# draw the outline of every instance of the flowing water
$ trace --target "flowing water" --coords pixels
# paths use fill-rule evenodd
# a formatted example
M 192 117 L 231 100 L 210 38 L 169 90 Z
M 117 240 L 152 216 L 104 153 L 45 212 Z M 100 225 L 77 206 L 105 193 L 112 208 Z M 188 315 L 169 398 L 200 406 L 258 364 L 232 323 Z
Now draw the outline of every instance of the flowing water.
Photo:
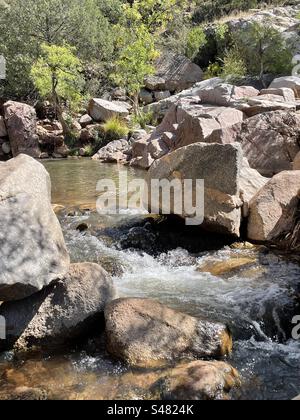
M 120 239 L 126 235 L 132 226 L 144 220 L 146 216 L 135 211 L 124 211 L 118 216 L 101 216 L 93 211 L 97 197 L 96 188 L 97 181 L 104 178 L 118 180 L 120 167 L 116 165 L 107 165 L 83 159 L 72 161 L 52 161 L 44 163 L 52 178 L 52 201 L 67 208 L 59 215 L 71 257 L 73 262 L 99 262 L 112 274 L 120 296 L 151 297 L 189 314 L 229 324 L 234 334 L 234 350 L 229 362 L 238 369 L 242 377 L 243 386 L 231 396 L 236 399 L 291 399 L 300 393 L 300 342 L 291 339 L 292 325 L 291 321 L 296 310 L 296 298 L 299 294 L 300 267 L 297 263 L 269 252 L 264 248 L 235 248 L 227 246 L 214 251 L 189 252 L 182 247 L 171 247 L 163 252 L 147 253 L 137 250 L 120 248 Z M 4 354 L 0 360 L 0 395 L 19 397 L 20 388 L 43 397 L 70 399 L 131 399 L 154 398 L 147 389 L 154 379 L 151 371 L 136 371 L 110 359 L 106 352 L 88 348 L 63 356 L 37 360 L 17 361 L 11 360 L 11 354 Z M 246 259 L 248 263 L 235 270 L 219 270 L 221 264 L 233 260 Z M 142 177 L 144 173 L 127 169 L 129 178 Z M 82 233 L 76 229 L 83 222 L 90 228 Z

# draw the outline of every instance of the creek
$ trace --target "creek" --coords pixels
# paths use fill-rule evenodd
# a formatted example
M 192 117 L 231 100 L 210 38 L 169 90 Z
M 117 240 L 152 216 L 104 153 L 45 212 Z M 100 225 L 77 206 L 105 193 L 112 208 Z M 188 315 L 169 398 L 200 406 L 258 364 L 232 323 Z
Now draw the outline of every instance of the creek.
M 97 262 L 112 274 L 119 296 L 130 296 L 154 298 L 174 308 L 192 315 L 227 323 L 231 327 L 234 337 L 234 349 L 229 362 L 240 371 L 243 383 L 241 388 L 233 393 L 232 399 L 276 400 L 293 398 L 300 393 L 300 342 L 291 338 L 292 318 L 297 312 L 296 297 L 299 293 L 300 265 L 292 260 L 269 251 L 265 248 L 221 246 L 214 250 L 192 250 L 181 244 L 177 246 L 171 243 L 159 251 L 154 240 L 152 251 L 120 246 L 132 227 L 143 225 L 146 216 L 133 210 L 128 210 L 117 216 L 100 216 L 94 210 L 97 197 L 96 186 L 98 180 L 105 178 L 118 180 L 120 167 L 83 159 L 78 160 L 52 161 L 44 163 L 52 179 L 52 202 L 65 207 L 59 216 L 72 262 Z M 112 359 L 103 351 L 94 351 L 92 344 L 69 354 L 34 360 L 13 360 L 10 353 L 2 354 L 0 360 L 0 396 L 14 394 L 16 387 L 29 387 L 54 399 L 149 399 L 153 398 L 147 386 L 154 372 L 131 369 Z M 226 263 L 233 260 L 240 260 L 248 262 L 233 270 L 226 270 Z M 143 177 L 144 173 L 128 168 L 128 178 Z M 86 231 L 80 231 L 76 228 L 84 223 L 89 227 Z

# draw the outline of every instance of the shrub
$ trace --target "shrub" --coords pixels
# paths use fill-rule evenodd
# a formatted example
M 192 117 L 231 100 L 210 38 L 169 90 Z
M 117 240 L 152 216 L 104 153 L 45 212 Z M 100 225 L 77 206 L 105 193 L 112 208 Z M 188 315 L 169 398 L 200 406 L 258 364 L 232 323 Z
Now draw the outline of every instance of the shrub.
M 186 44 L 186 48 L 185 52 L 186 56 L 192 60 L 194 60 L 198 54 L 200 50 L 204 47 L 207 41 L 206 38 L 205 34 L 202 28 L 203 27 L 193 27 L 189 32 L 187 36 Z
M 222 73 L 222 67 L 220 63 L 218 62 L 214 62 L 216 63 L 211 63 L 206 70 L 204 75 L 205 79 L 209 79 L 217 77 L 221 75 Z
M 228 79 L 229 79 L 233 81 L 246 76 L 247 72 L 247 66 L 245 61 L 241 55 L 239 50 L 237 48 L 233 48 L 230 50 L 226 52 L 223 62 L 223 68 L 221 73 L 221 77 Z
M 94 155 L 94 147 L 91 145 L 87 145 L 85 147 L 84 146 L 85 156 L 90 157 Z
M 131 124 L 132 128 L 140 127 L 143 129 L 145 129 L 147 125 L 155 126 L 158 124 L 157 121 L 154 116 L 153 112 L 149 111 L 150 112 L 146 112 L 140 111 L 139 113 L 133 116 L 131 120 Z
M 106 139 L 111 140 L 117 140 L 125 137 L 128 135 L 129 131 L 128 125 L 121 119 L 118 117 L 114 116 L 105 122 L 102 126 Z
M 173 31 L 168 33 L 161 39 L 161 43 L 162 49 L 171 50 L 176 53 L 184 55 L 193 60 L 199 55 L 203 49 L 207 44 L 207 39 L 204 30 L 201 26 L 191 27 L 189 21 L 188 23 L 183 20 L 183 21 L 179 23 Z

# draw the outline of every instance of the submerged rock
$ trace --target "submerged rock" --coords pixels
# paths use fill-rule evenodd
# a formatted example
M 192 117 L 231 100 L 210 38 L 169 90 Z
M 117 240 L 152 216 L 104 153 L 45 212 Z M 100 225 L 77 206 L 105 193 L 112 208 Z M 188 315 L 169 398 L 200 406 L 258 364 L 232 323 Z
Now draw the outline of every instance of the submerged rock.
M 198 268 L 198 271 L 203 272 L 208 272 L 215 276 L 221 276 L 227 274 L 232 274 L 240 269 L 241 269 L 254 264 L 258 260 L 254 257 L 246 256 L 242 257 L 230 258 L 223 261 L 209 261 L 203 265 Z
M 147 252 L 152 253 L 155 248 L 156 243 L 158 238 L 157 235 L 146 227 L 132 227 L 128 233 L 123 235 L 120 239 L 120 247 L 123 249 L 127 249 L 132 248 L 141 250 Z
M 0 301 L 16 300 L 24 298 L 40 290 L 58 278 L 64 276 L 68 271 L 70 262 L 60 225 L 52 209 L 51 202 L 51 190 L 50 177 L 42 164 L 27 156 L 21 155 L 16 158 L 0 165 L 0 194 L 1 198 L 0 205 Z
M 24 386 L 22 387 L 18 387 L 11 391 L 6 393 L 0 392 L 0 400 L 7 401 L 43 401 L 48 399 L 47 393 L 45 390 L 37 388 L 32 388 Z
M 0 307 L 0 315 L 5 317 L 7 329 L 7 338 L 4 342 L 0 342 L 0 347 L 13 348 L 16 353 L 24 353 L 32 351 L 39 351 L 50 353 L 58 351 L 73 343 L 73 341 L 86 336 L 95 328 L 101 333 L 101 323 L 105 306 L 116 294 L 110 277 L 99 265 L 90 263 L 72 264 L 66 277 L 49 286 L 42 291 L 28 298 L 15 302 L 4 303 Z
M 114 356 L 134 366 L 147 367 L 164 365 L 178 359 L 183 359 L 187 357 L 221 357 L 230 353 L 232 349 L 232 338 L 228 329 L 225 325 L 198 319 L 171 309 L 154 300 L 134 298 L 115 300 L 106 307 L 105 312 L 107 343 L 107 349 Z
M 228 399 L 228 394 L 231 389 L 240 386 L 240 380 L 238 372 L 229 364 L 222 362 L 194 361 L 189 363 L 176 366 L 161 382 L 162 392 L 163 399 L 178 400 L 221 400 Z
M 26 360 L 20 365 L 13 365 L 1 372 L 1 379 L 6 381 L 0 390 L 0 400 L 37 400 L 42 399 L 57 400 L 144 400 L 177 399 L 183 392 L 186 400 L 201 400 L 228 399 L 230 390 L 239 385 L 238 373 L 231 366 L 221 362 L 209 362 L 203 361 L 187 363 L 182 363 L 172 368 L 162 369 L 128 369 L 98 356 L 92 358 L 84 354 L 75 362 L 70 358 L 48 358 L 41 360 Z M 92 369 L 87 360 L 91 360 L 94 368 L 95 359 L 100 365 L 100 371 Z M 99 386 L 99 376 L 101 380 L 101 386 Z

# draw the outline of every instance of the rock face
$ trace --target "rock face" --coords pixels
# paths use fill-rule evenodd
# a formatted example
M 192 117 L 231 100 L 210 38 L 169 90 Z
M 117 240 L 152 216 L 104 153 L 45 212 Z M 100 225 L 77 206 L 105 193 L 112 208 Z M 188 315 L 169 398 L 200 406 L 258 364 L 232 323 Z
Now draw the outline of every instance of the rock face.
M 177 104 L 172 106 L 161 123 L 152 134 L 143 138 L 133 146 L 133 151 L 134 165 L 145 168 L 147 163 L 149 168 L 154 160 L 161 158 L 168 153 L 180 148 L 191 144 L 200 142 L 225 144 L 230 143 L 234 143 L 239 132 L 244 118 L 243 112 L 233 108 L 227 107 L 216 107 L 197 103 L 195 98 L 181 99 Z
M 295 102 L 296 98 L 295 96 L 295 92 L 292 89 L 288 88 L 271 88 L 267 89 L 264 89 L 260 91 L 260 96 L 268 95 L 272 95 L 281 96 L 285 102 Z
M 255 97 L 259 96 L 259 91 L 252 87 L 247 86 L 239 87 L 234 86 L 226 83 L 222 83 L 216 86 L 209 86 L 205 88 L 201 89 L 197 92 L 202 103 L 220 106 L 230 106 L 234 104 L 237 100 Z
M 69 268 L 69 259 L 60 225 L 52 209 L 51 202 L 51 187 L 49 175 L 41 164 L 26 155 L 19 155 L 18 157 L 0 165 L 0 194 L 1 198 L 0 205 L 0 301 L 15 300 L 21 299 L 31 295 L 67 273 Z
M 225 325 L 200 320 L 168 308 L 153 300 L 133 298 L 134 299 L 121 299 L 111 302 L 105 309 L 107 344 L 108 349 L 111 354 L 134 366 L 142 366 L 147 367 L 163 365 L 169 362 L 186 357 L 220 357 L 229 353 L 232 348 L 232 338 Z
M 156 63 L 156 72 L 155 76 L 146 77 L 145 84 L 148 89 L 152 91 L 181 91 L 189 88 L 197 82 L 203 81 L 203 72 L 200 67 L 184 56 L 165 51 L 164 51 L 158 59 Z
M 249 212 L 249 205 L 251 200 L 257 193 L 260 189 L 264 187 L 269 180 L 268 178 L 262 176 L 259 172 L 254 169 L 250 168 L 249 164 L 244 164 L 241 170 L 240 179 L 240 186 L 241 198 L 243 202 L 243 216 L 248 218 Z
M 238 144 L 230 145 L 196 143 L 189 146 L 180 148 L 174 152 L 167 155 L 153 163 L 148 173 L 147 178 L 148 185 L 151 185 L 152 180 L 167 180 L 171 181 L 175 179 L 183 180 L 185 179 L 200 180 L 204 180 L 204 220 L 203 227 L 215 232 L 239 236 L 240 232 L 242 202 L 240 198 L 240 189 L 239 180 L 243 161 L 241 148 Z M 158 202 L 151 202 L 155 214 L 161 211 L 161 202 L 157 203 Z M 187 217 L 191 216 L 183 212 L 182 216 Z
M 233 367 L 226 363 L 222 362 L 194 361 L 189 363 L 179 365 L 170 371 L 169 375 L 161 381 L 163 392 L 162 396 L 164 400 L 191 400 L 195 401 L 200 400 L 223 400 L 227 398 L 227 394 L 231 389 L 240 386 L 239 374 Z
M 15 157 L 22 153 L 30 156 L 36 158 L 40 157 L 40 152 L 37 133 L 37 122 L 35 109 L 28 105 L 21 103 L 10 101 L 4 104 L 4 111 L 5 121 L 13 155 Z
M 280 111 L 281 110 L 287 112 L 296 112 L 296 102 L 286 102 L 282 96 L 276 95 L 263 95 L 255 98 L 251 98 L 246 101 L 242 101 L 236 102 L 235 106 L 243 111 L 247 118 L 249 118 L 259 114 L 270 112 Z
M 174 144 L 172 149 L 177 149 L 184 146 L 198 142 L 213 143 L 219 143 L 223 144 L 230 143 L 234 143 L 237 135 L 240 129 L 240 125 L 243 121 L 243 113 L 240 111 L 232 108 L 220 107 L 213 107 L 197 105 L 186 105 L 177 106 L 177 114 L 176 119 L 179 124 L 175 132 Z
M 95 160 L 100 160 L 104 162 L 111 163 L 122 162 L 126 162 L 128 159 L 128 154 L 130 150 L 130 147 L 128 141 L 123 139 L 119 139 L 121 140 L 116 140 L 111 142 L 107 145 L 102 148 L 94 155 L 92 159 Z
M 271 176 L 285 170 L 291 170 L 293 166 L 293 162 L 297 154 L 300 150 L 299 138 L 300 134 L 300 115 L 288 112 L 276 111 L 255 116 L 244 121 L 240 135 L 237 136 L 237 141 L 240 142 L 245 156 L 248 160 L 251 167 L 257 170 L 264 176 Z
M 99 265 L 90 263 L 72 264 L 65 278 L 49 286 L 40 292 L 23 300 L 3 304 L 0 308 L 0 315 L 5 317 L 8 337 L 3 345 L 13 348 L 16 352 L 37 351 L 45 351 L 50 353 L 61 349 L 75 340 L 89 333 L 91 328 L 100 329 L 104 308 L 107 302 L 113 299 L 115 292 L 110 277 Z
M 295 214 L 299 203 L 300 177 L 300 171 L 284 171 L 275 176 L 264 186 L 250 202 L 250 212 L 248 224 L 248 236 L 251 240 L 264 242 L 276 240 L 283 232 L 291 232 L 293 225 Z
M 178 103 L 178 101 L 189 98 L 193 98 L 194 103 L 200 103 L 199 93 L 203 89 L 212 88 L 224 82 L 222 78 L 214 78 L 212 79 L 206 80 L 197 83 L 192 87 L 181 92 L 168 98 L 155 103 L 153 103 L 145 107 L 144 110 L 146 113 L 151 112 L 155 118 L 159 121 L 161 121 L 172 106 Z
M 109 119 L 116 116 L 121 118 L 125 118 L 129 115 L 128 104 L 121 102 L 116 101 L 112 102 L 101 99 L 95 98 L 90 101 L 88 108 L 89 115 L 97 122 L 105 122 Z

